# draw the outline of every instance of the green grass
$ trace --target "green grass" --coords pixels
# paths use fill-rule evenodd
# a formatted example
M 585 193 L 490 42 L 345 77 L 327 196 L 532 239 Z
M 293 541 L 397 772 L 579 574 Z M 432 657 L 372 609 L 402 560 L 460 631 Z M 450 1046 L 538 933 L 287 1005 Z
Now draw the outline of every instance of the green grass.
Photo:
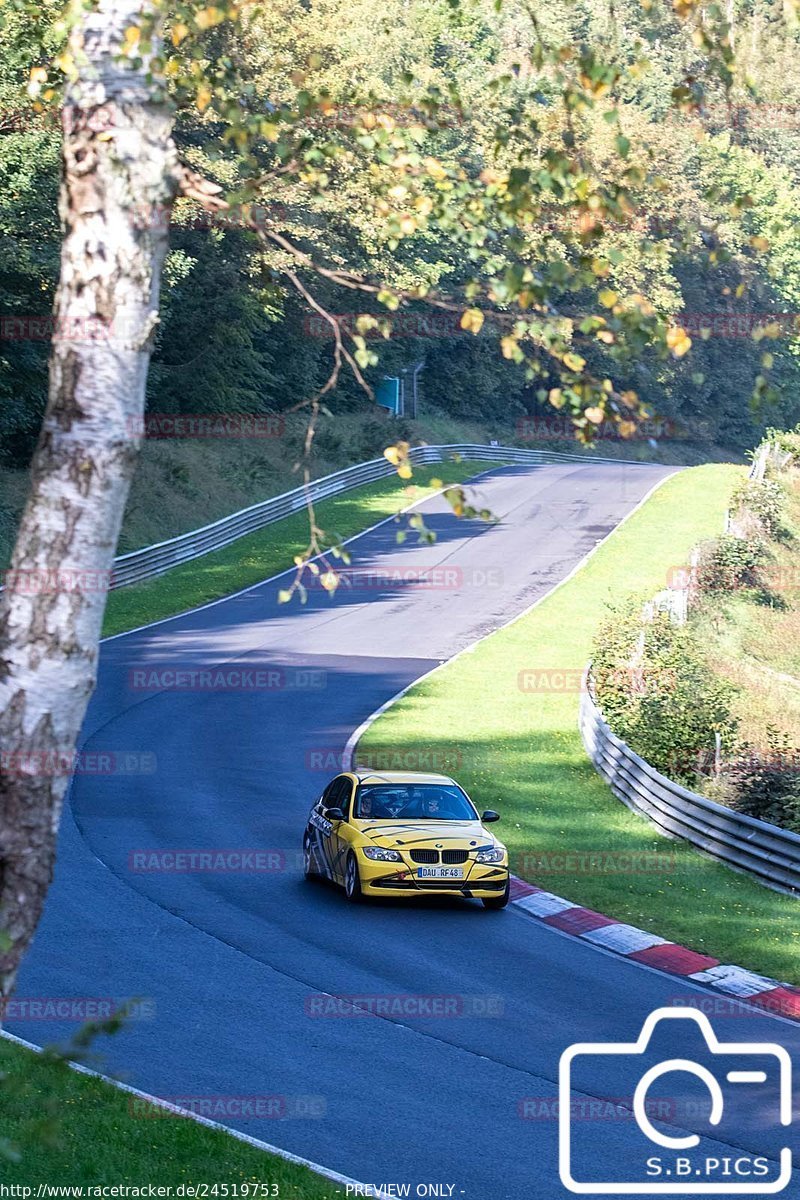
M 0 1154 L 0 1182 L 28 1186 L 46 1183 L 57 1185 L 146 1184 L 174 1186 L 181 1183 L 276 1184 L 281 1200 L 333 1200 L 344 1195 L 344 1188 L 306 1169 L 247 1145 L 223 1133 L 171 1115 L 143 1116 L 133 1106 L 133 1097 L 100 1080 L 75 1073 L 64 1064 L 0 1039 L 0 1102 L 3 1116 L 0 1138 L 9 1140 L 21 1156 L 21 1162 L 8 1162 Z M 280 1140 L 277 1122 L 266 1120 L 254 1135 L 266 1141 Z
M 438 749 L 441 756 L 456 742 L 462 752 L 451 768 L 481 807 L 498 808 L 503 818 L 501 829 L 517 873 L 548 890 L 701 951 L 790 982 L 800 982 L 800 929 L 797 900 L 777 894 L 691 850 L 687 845 L 661 838 L 646 820 L 631 813 L 614 796 L 592 767 L 577 732 L 578 694 L 574 691 L 522 692 L 517 674 L 525 669 L 581 672 L 590 656 L 593 635 L 606 603 L 631 591 L 652 594 L 665 585 L 669 567 L 687 563 L 690 549 L 699 539 L 719 534 L 729 496 L 743 469 L 727 465 L 705 465 L 674 475 L 611 537 L 576 575 L 525 617 L 498 631 L 415 687 L 370 728 L 361 747 Z M 531 864 L 531 856 L 568 851 L 661 852 L 672 869 L 648 874 L 591 874 L 574 870 L 544 873 Z
M 230 594 L 292 567 L 294 558 L 309 542 L 309 519 L 304 510 L 244 537 L 222 550 L 184 564 L 153 580 L 125 587 L 110 593 L 102 632 L 108 636 L 179 613 Z M 433 492 L 431 481 L 440 477 L 446 483 L 461 482 L 498 463 L 460 462 L 415 469 L 411 487 L 395 475 L 325 500 L 316 506 L 317 523 L 327 532 L 345 539 L 396 513 L 403 507 Z

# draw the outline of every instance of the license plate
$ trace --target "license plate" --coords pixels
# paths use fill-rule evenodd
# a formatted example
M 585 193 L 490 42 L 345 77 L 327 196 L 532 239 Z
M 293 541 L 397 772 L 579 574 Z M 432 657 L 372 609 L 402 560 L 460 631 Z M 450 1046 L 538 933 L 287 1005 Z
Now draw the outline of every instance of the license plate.
M 459 880 L 464 878 L 464 872 L 462 867 L 451 867 L 430 866 L 426 867 L 418 867 L 417 874 L 418 879 L 450 879 Z

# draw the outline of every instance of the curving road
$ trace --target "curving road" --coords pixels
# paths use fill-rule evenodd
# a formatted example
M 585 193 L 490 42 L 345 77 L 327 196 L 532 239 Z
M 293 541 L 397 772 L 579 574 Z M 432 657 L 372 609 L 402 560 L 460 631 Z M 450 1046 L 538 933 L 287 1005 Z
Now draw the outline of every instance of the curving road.
M 147 997 L 153 1009 L 104 1046 L 106 1066 L 139 1088 L 163 1096 L 287 1096 L 284 1119 L 229 1119 L 237 1128 L 368 1183 L 445 1185 L 441 1194 L 480 1200 L 543 1200 L 568 1195 L 558 1179 L 556 1105 L 559 1055 L 572 1041 L 633 1041 L 648 1013 L 689 987 L 542 926 L 514 908 L 496 915 L 468 902 L 390 903 L 352 909 L 332 888 L 304 884 L 296 856 L 305 816 L 353 729 L 400 688 L 520 612 L 552 588 L 670 469 L 619 463 L 497 468 L 477 483 L 481 499 L 501 520 L 493 526 L 455 520 L 438 497 L 421 506 L 438 536 L 434 546 L 397 545 L 391 521 L 355 539 L 354 561 L 379 573 L 366 585 L 340 591 L 334 599 L 312 591 L 307 607 L 277 605 L 275 580 L 211 606 L 104 643 L 97 690 L 86 721 L 84 750 L 101 755 L 154 755 L 152 773 L 77 775 L 63 822 L 58 872 L 40 931 L 17 988 L 19 997 Z M 579 1120 L 584 1170 L 610 1173 L 612 1181 L 642 1169 L 641 1140 L 631 1120 Z M 317 1017 L 318 993 L 467 997 L 445 1016 Z M 758 1090 L 758 1135 L 740 1089 L 731 1103 L 726 1134 L 699 1147 L 710 1155 L 766 1154 L 773 1163 L 788 1134 L 771 1125 L 766 1092 Z M 257 873 L 153 870 L 152 852 L 201 849 L 267 849 L 282 869 Z M 636 1068 L 622 1062 L 610 1072 L 585 1063 L 575 1067 L 578 1096 L 615 1098 L 631 1092 Z M 723 1021 L 725 1040 L 778 1040 L 794 1053 L 800 1048 L 798 1028 L 776 1018 L 753 1016 Z M 395 566 L 413 572 L 437 566 L 442 587 L 372 586 Z M 691 1081 L 680 1094 L 664 1093 L 668 1123 L 686 1129 L 697 1123 Z M 9 1020 L 10 1031 L 39 1043 L 70 1035 L 73 1025 Z M 217 668 L 243 687 L 218 688 Z M 663 1047 L 673 1054 L 678 1032 L 666 1031 Z

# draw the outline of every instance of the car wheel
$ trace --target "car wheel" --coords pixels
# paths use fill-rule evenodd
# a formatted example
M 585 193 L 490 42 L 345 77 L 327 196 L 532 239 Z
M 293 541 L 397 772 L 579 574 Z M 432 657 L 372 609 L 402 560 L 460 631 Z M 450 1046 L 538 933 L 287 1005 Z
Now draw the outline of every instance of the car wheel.
M 363 899 L 358 865 L 354 853 L 351 851 L 348 855 L 345 871 L 345 892 L 349 901 L 353 903 L 360 903 Z
M 504 892 L 497 896 L 487 898 L 483 898 L 482 902 L 485 908 L 491 910 L 497 910 L 505 908 L 508 905 L 510 897 L 510 879 L 506 885 Z
M 303 843 L 304 877 L 308 881 L 316 881 L 321 878 L 320 874 L 315 865 L 315 856 L 308 836 L 305 836 Z

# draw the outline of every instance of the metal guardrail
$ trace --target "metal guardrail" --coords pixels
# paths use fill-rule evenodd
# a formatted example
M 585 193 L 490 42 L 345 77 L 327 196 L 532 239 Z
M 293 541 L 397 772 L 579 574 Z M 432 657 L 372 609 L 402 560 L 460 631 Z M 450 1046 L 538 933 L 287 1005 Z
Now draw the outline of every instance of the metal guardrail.
M 638 755 L 610 729 L 586 686 L 581 697 L 579 724 L 584 746 L 598 772 L 627 807 L 649 819 L 662 833 L 688 841 L 699 849 L 730 866 L 754 875 L 763 883 L 782 891 L 800 892 L 800 835 L 725 807 L 668 779 Z
M 210 524 L 159 543 L 130 552 L 115 558 L 111 588 L 117 588 L 157 577 L 179 564 L 197 559 L 209 553 L 223 548 L 240 538 L 305 508 L 309 499 L 314 503 L 343 491 L 395 474 L 395 469 L 384 457 L 349 467 L 311 482 L 308 488 L 302 486 L 224 517 Z M 626 461 L 586 455 L 508 447 L 467 444 L 415 447 L 409 452 L 412 462 L 419 466 L 447 461 L 458 457 L 465 460 L 541 465 L 564 462 L 597 463 Z

